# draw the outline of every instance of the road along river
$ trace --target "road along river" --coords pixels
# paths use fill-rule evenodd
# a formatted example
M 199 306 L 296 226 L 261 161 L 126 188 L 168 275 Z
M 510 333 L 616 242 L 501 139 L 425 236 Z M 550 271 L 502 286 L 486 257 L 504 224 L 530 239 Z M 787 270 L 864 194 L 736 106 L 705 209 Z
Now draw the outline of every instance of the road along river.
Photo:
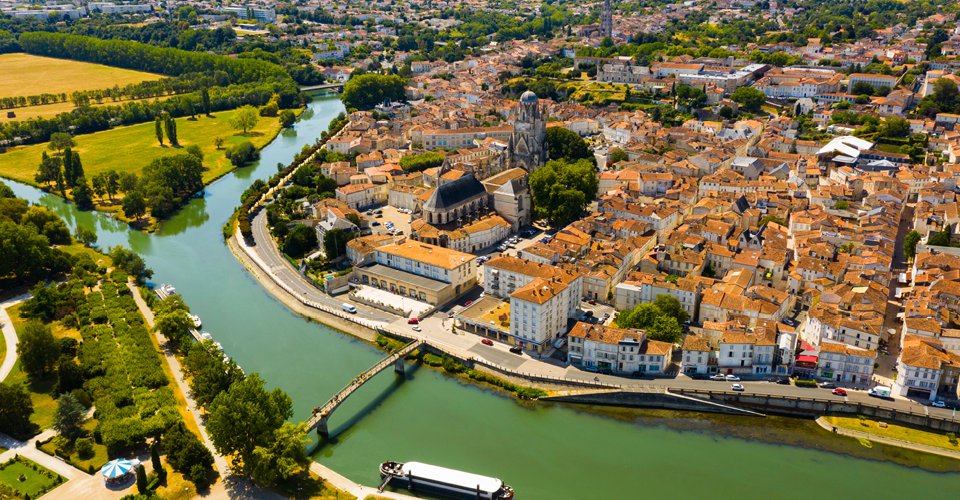
M 955 498 L 960 475 L 939 473 L 821 450 L 847 451 L 879 459 L 897 457 L 909 464 L 922 459 L 926 468 L 939 469 L 943 462 L 875 444 L 869 449 L 829 435 L 811 421 L 784 419 L 752 419 L 616 410 L 585 411 L 562 405 L 527 403 L 455 379 L 428 368 L 408 365 L 405 381 L 386 371 L 368 383 L 339 408 L 330 423 L 331 438 L 318 446 L 313 458 L 353 480 L 370 486 L 378 483 L 377 465 L 384 460 L 420 461 L 498 477 L 515 488 L 519 499 L 633 498 L 663 495 L 699 498 L 904 498 Z M 18 195 L 56 210 L 72 228 L 78 223 L 95 228 L 102 247 L 122 244 L 142 254 L 155 271 L 154 282 L 173 284 L 216 340 L 248 373 L 259 372 L 271 387 L 281 387 L 293 397 L 296 420 L 305 420 L 313 409 L 384 355 L 379 350 L 346 334 L 299 317 L 262 288 L 223 244 L 221 228 L 239 204 L 239 196 L 255 178 L 267 179 L 276 172 L 276 163 L 288 164 L 305 143 L 312 143 L 343 108 L 335 96 L 318 98 L 309 106 L 313 112 L 263 150 L 261 162 L 228 175 L 207 188 L 204 197 L 193 200 L 154 235 L 137 232 L 102 214 L 76 211 L 73 205 L 28 186 L 7 182 Z

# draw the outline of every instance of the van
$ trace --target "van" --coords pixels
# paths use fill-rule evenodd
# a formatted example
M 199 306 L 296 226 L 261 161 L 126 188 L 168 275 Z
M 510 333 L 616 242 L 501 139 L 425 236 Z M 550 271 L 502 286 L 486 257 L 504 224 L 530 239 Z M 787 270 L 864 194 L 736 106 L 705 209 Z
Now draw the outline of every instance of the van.
M 890 398 L 890 388 L 883 386 L 878 386 L 869 390 L 868 393 L 869 396 L 881 398 Z
M 342 309 L 347 312 L 354 314 L 356 314 L 357 310 L 355 306 L 351 304 L 345 303 L 342 304 Z
M 563 347 L 566 343 L 566 339 L 565 338 L 561 338 L 556 341 L 554 345 L 555 349 L 559 349 Z

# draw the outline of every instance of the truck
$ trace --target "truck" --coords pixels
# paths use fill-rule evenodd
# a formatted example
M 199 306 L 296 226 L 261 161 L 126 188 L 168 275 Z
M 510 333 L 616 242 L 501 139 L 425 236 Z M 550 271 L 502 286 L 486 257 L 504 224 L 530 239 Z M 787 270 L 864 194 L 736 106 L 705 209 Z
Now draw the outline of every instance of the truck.
M 871 396 L 881 398 L 889 398 L 891 390 L 889 387 L 882 386 L 878 386 L 873 388 L 868 391 L 868 395 Z

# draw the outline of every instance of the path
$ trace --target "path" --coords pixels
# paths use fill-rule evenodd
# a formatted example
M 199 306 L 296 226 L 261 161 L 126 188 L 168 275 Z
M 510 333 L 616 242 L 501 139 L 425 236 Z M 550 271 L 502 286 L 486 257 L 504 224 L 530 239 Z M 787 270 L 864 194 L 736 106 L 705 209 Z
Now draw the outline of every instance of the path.
M 956 459 L 960 459 L 960 451 L 956 451 L 934 446 L 925 445 L 881 436 L 874 434 L 834 426 L 821 417 L 815 420 L 820 426 L 829 431 L 856 438 L 863 438 L 870 441 L 892 446 L 943 456 Z
M 391 492 L 390 491 L 378 492 L 376 487 L 369 487 L 361 485 L 350 480 L 321 464 L 314 461 L 311 465 L 310 470 L 322 477 L 338 489 L 345 491 L 355 496 L 360 500 L 369 495 L 400 500 L 420 500 L 415 497 Z
M 9 450 L 0 455 L 0 462 L 4 462 L 18 454 L 27 458 L 63 476 L 68 479 L 77 479 L 92 476 L 69 465 L 62 461 L 44 453 L 36 448 L 36 442 L 40 441 L 44 441 L 56 435 L 56 431 L 49 429 L 25 442 L 18 441 L 4 434 L 0 434 L 0 447 L 8 448 Z
M 12 321 L 6 310 L 6 308 L 17 304 L 29 298 L 30 294 L 26 293 L 2 303 L 0 303 L 0 327 L 2 330 L 6 346 L 6 354 L 5 358 L 0 366 L 0 381 L 3 381 L 12 370 L 16 363 L 17 359 L 16 348 L 18 340 Z

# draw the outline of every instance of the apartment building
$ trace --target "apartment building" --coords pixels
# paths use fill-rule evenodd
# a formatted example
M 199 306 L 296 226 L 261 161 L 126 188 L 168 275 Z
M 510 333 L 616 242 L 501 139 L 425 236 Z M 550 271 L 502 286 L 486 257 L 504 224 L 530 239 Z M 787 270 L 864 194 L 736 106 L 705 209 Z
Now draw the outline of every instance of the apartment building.
M 690 334 L 684 339 L 682 350 L 681 365 L 681 373 L 688 374 L 709 374 L 716 373 L 718 369 L 718 352 L 715 345 L 712 345 L 709 339 L 703 336 Z
M 355 268 L 355 277 L 363 284 L 394 291 L 433 305 L 440 305 L 454 299 L 476 285 L 476 256 L 450 249 L 415 241 L 408 241 L 404 243 L 381 246 L 374 249 L 373 264 Z
M 877 357 L 877 351 L 854 346 L 835 340 L 825 339 L 820 346 L 820 351 L 817 376 L 822 378 L 851 383 L 865 383 L 871 380 Z
M 571 286 L 559 277 L 555 276 L 549 279 L 537 278 L 510 295 L 510 309 L 511 313 L 510 330 L 510 343 L 540 353 L 552 347 L 554 342 L 566 333 L 567 320 L 570 315 L 570 304 L 576 301 L 579 296 L 574 294 Z
M 664 276 L 639 272 L 629 273 L 626 279 L 615 287 L 615 306 L 618 310 L 631 309 L 640 303 L 653 303 L 659 295 L 665 295 L 673 297 L 680 301 L 681 307 L 688 313 L 690 318 L 695 318 L 698 307 L 702 284 L 694 279 L 682 278 L 675 282 L 667 281 Z
M 566 317 L 576 317 L 583 289 L 583 272 L 574 266 L 560 267 L 504 255 L 490 260 L 483 265 L 484 274 L 483 278 L 484 292 L 488 295 L 504 298 L 509 297 L 515 292 L 525 287 L 530 283 L 538 279 L 551 279 L 556 278 L 569 287 L 569 294 L 565 294 L 566 304 Z
M 429 150 L 440 148 L 446 148 L 450 149 L 470 147 L 475 147 L 475 141 L 479 142 L 489 138 L 501 141 L 508 142 L 513 131 L 513 125 L 506 126 L 447 129 L 431 129 L 423 130 L 421 135 L 423 148 Z
M 960 355 L 946 350 L 940 340 L 914 335 L 905 335 L 902 340 L 902 349 L 897 361 L 897 376 L 893 389 L 895 393 L 903 397 L 922 398 L 934 401 L 941 395 L 953 398 L 958 398 L 958 376 L 960 376 Z
M 588 368 L 625 374 L 642 373 L 658 374 L 663 372 L 669 362 L 673 346 L 671 343 L 647 340 L 645 330 L 621 329 L 603 325 L 578 322 L 570 332 L 568 353 L 572 364 Z

